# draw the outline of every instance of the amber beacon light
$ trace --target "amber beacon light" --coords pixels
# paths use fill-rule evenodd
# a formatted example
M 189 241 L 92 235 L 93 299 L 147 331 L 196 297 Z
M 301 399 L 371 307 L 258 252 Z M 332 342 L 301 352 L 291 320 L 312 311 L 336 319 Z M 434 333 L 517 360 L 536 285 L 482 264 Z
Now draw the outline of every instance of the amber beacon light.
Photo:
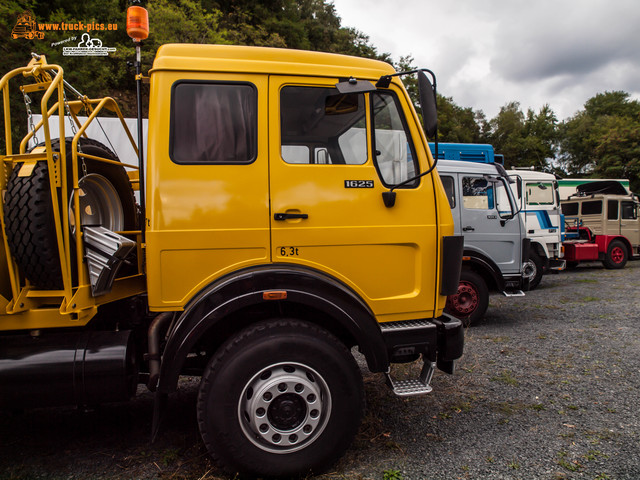
M 135 41 L 140 41 L 146 39 L 149 34 L 149 24 L 148 13 L 145 8 L 138 6 L 130 6 L 127 10 L 126 32 Z

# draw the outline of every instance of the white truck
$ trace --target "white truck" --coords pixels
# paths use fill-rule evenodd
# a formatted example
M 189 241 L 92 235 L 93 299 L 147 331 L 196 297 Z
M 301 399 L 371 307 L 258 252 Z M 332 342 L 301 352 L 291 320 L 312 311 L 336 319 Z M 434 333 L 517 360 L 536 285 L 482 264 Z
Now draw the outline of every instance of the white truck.
M 529 256 L 530 265 L 534 270 L 530 284 L 530 289 L 536 288 L 542 279 L 542 275 L 550 270 L 564 270 L 565 262 L 563 258 L 562 241 L 563 220 L 560 208 L 560 200 L 558 190 L 558 182 L 553 174 L 527 169 L 511 169 L 507 171 L 511 179 L 516 182 L 510 184 L 518 202 L 520 211 L 524 221 L 526 236 L 532 241 Z

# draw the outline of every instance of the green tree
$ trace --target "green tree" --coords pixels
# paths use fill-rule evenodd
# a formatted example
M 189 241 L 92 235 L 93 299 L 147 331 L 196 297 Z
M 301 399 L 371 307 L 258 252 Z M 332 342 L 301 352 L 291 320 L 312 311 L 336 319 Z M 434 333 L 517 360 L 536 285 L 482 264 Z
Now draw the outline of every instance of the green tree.
M 510 102 L 501 108 L 497 116 L 488 122 L 487 127 L 481 127 L 482 137 L 486 138 L 493 145 L 496 152 L 504 155 L 506 165 L 510 167 L 534 167 L 538 169 L 546 169 L 550 167 L 550 162 L 555 157 L 556 145 L 558 137 L 557 119 L 555 114 L 548 104 L 544 106 L 537 113 L 529 108 L 526 115 L 521 111 L 519 102 Z
M 638 139 L 637 133 L 640 126 L 640 102 L 630 99 L 628 93 L 620 91 L 598 93 L 586 102 L 583 110 L 560 125 L 560 164 L 569 175 L 583 176 L 629 178 L 636 186 L 638 171 L 637 167 L 638 157 L 637 145 Z
M 523 146 L 524 124 L 524 115 L 518 102 L 511 102 L 500 108 L 498 115 L 489 121 L 489 130 L 488 140 L 493 146 L 496 152 L 504 155 L 506 166 L 520 166 L 519 160 Z
M 520 166 L 532 166 L 538 169 L 545 169 L 549 167 L 549 161 L 555 158 L 557 146 L 558 134 L 557 126 L 558 122 L 555 114 L 548 104 L 545 104 L 537 114 L 531 109 L 529 109 L 524 123 L 522 145 L 519 158 L 513 160 L 513 165 Z
M 481 131 L 480 127 L 476 121 L 476 113 L 470 108 L 464 108 L 459 106 L 454 102 L 452 97 L 445 97 L 438 94 L 438 136 L 440 141 L 458 143 L 481 143 Z
M 322 51 L 389 60 L 389 54 L 379 54 L 367 35 L 353 28 L 342 27 L 340 18 L 336 13 L 334 5 L 323 0 L 202 0 L 204 8 L 219 9 L 222 13 L 221 26 L 228 31 L 229 39 L 235 44 L 284 47 L 298 49 Z
M 629 117 L 619 116 L 610 116 L 603 120 L 602 130 L 599 138 L 599 142 L 594 151 L 598 159 L 593 170 L 593 176 L 600 178 L 622 178 L 630 180 L 630 189 L 635 192 L 640 192 L 640 122 L 629 121 Z

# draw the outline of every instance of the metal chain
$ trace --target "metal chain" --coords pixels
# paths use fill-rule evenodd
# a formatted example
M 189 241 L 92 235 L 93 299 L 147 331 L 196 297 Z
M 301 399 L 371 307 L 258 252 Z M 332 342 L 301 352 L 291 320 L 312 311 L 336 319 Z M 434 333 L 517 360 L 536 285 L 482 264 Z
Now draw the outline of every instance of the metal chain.
M 76 135 L 77 131 L 71 112 L 67 98 L 66 93 L 63 88 L 63 96 L 65 107 L 66 113 L 69 119 L 71 130 L 74 136 Z
M 70 107 L 67 98 L 66 93 L 63 87 L 63 97 L 65 105 L 66 113 L 69 118 L 70 125 L 73 136 L 77 135 L 77 129 L 73 117 L 72 118 Z M 82 177 L 85 177 L 87 174 L 87 169 L 84 157 L 80 157 L 81 159 Z M 78 142 L 78 153 L 82 153 L 80 140 Z
M 39 142 L 36 133 L 35 126 L 33 120 L 33 114 L 31 110 L 30 106 L 32 102 L 30 98 L 27 93 L 23 91 L 24 100 L 27 113 L 28 117 L 28 121 L 29 127 L 33 135 L 34 146 L 37 146 Z

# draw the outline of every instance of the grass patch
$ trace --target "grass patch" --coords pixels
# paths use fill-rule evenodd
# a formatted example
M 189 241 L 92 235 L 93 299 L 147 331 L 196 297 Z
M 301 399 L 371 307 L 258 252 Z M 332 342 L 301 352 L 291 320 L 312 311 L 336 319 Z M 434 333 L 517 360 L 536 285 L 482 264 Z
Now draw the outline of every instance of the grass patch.
M 583 302 L 587 302 L 600 301 L 600 299 L 596 297 L 588 296 L 587 296 L 582 299 Z
M 571 472 L 575 472 L 579 471 L 582 467 L 582 465 L 575 461 L 569 461 L 567 458 L 567 452 L 561 451 L 557 453 L 559 458 L 557 461 L 558 465 L 567 470 Z
M 383 471 L 383 480 L 402 480 L 403 478 L 400 470 L 390 469 L 388 469 Z
M 517 378 L 512 375 L 511 371 L 505 370 L 499 375 L 491 378 L 491 381 L 494 381 L 513 386 L 519 386 L 519 382 L 518 382 Z

